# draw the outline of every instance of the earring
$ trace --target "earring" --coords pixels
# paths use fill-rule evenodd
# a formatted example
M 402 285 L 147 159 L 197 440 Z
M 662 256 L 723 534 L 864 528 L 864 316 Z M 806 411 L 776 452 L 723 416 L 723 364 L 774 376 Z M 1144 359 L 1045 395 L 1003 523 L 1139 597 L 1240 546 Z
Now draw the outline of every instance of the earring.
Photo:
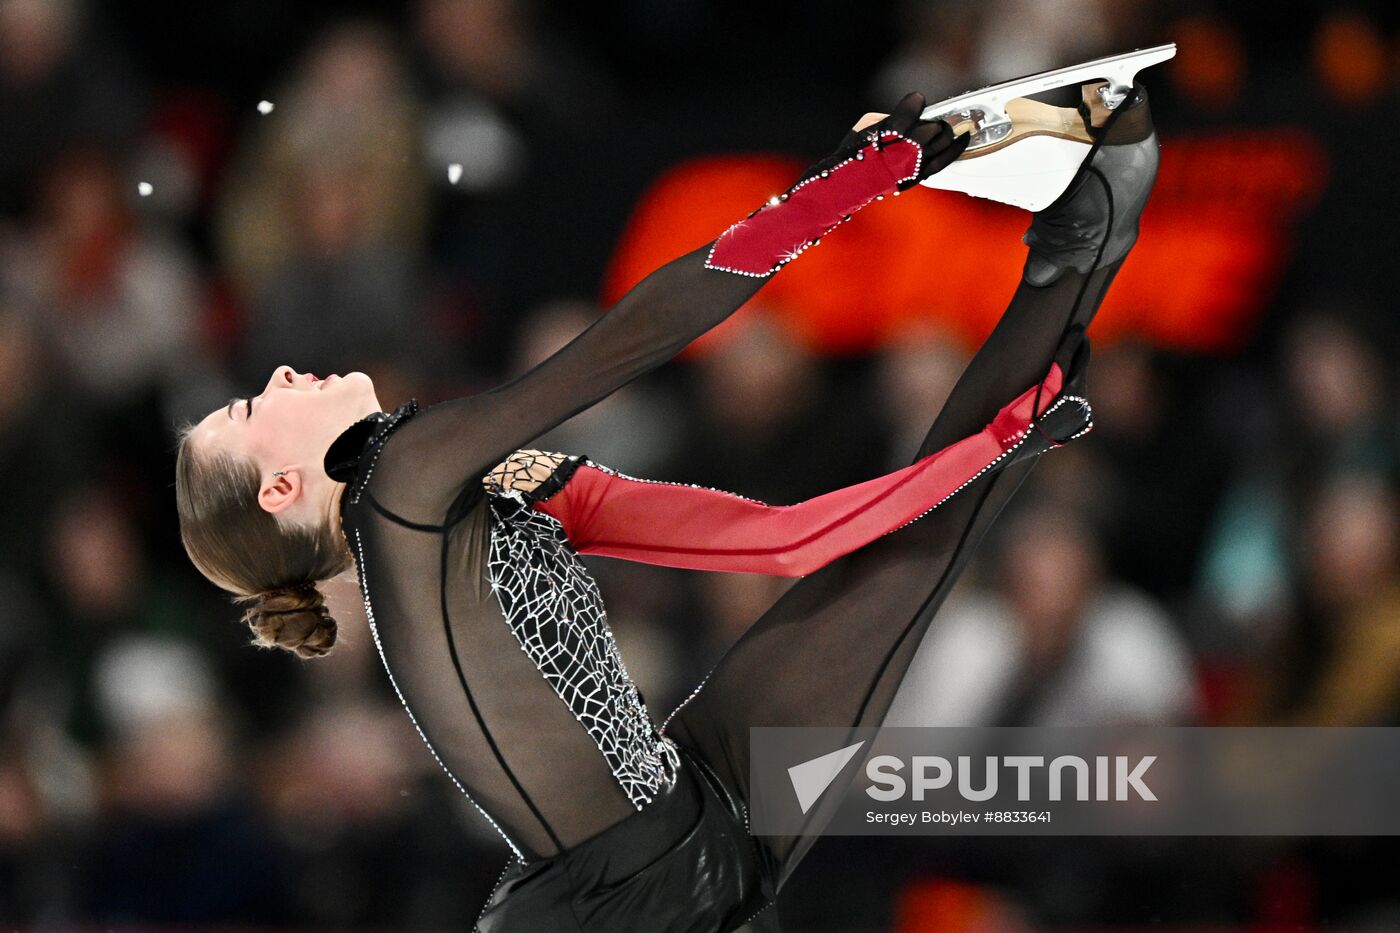
M 277 471 L 272 474 L 274 476 L 281 476 L 286 475 L 286 471 Z

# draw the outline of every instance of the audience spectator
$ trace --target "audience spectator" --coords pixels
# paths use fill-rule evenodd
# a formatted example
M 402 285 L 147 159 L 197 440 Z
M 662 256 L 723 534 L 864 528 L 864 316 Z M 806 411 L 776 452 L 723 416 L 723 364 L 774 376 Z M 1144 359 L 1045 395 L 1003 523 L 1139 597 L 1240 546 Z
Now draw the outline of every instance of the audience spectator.
M 118 155 L 130 144 L 139 127 L 146 95 L 123 54 L 95 25 L 100 16 L 100 6 L 79 0 L 3 0 L 0 4 L 0 126 L 5 127 L 5 144 L 0 147 L 0 218 L 25 206 L 34 186 L 52 159 L 75 147 L 100 147 Z
M 240 776 L 230 743 L 230 724 L 216 697 L 217 688 L 204 660 L 189 646 L 135 637 L 114 642 L 98 661 L 97 681 L 100 707 L 110 733 L 104 780 L 104 808 L 87 856 L 85 906 L 93 920 L 108 923 L 216 924 L 281 922 L 279 889 L 287 882 L 282 858 L 239 784 Z
M 0 281 L 47 334 L 66 385 L 83 395 L 85 405 L 106 413 L 135 404 L 146 392 L 167 390 L 195 344 L 200 282 L 189 256 L 180 245 L 143 228 L 133 210 L 135 190 L 126 191 L 109 154 L 77 148 L 54 158 L 44 170 L 38 189 L 33 230 L 7 244 L 0 267 Z
M 1308 505 L 1297 547 L 1300 566 L 1296 581 L 1308 627 L 1299 632 L 1291 661 L 1300 677 L 1281 677 L 1273 683 L 1282 690 L 1283 707 L 1276 712 L 1288 725 L 1390 725 L 1400 719 L 1400 520 L 1393 490 L 1377 476 L 1354 475 L 1336 478 L 1322 487 Z M 1289 697 L 1291 683 L 1299 684 Z
M 1177 136 L 1313 126 L 1327 161 L 1325 191 L 1303 220 L 1287 270 L 1238 356 L 1208 356 L 1095 337 L 1093 435 L 1042 460 L 920 648 L 889 723 L 959 725 L 1248 724 L 1391 725 L 1400 717 L 1400 437 L 1397 420 L 1395 179 L 1386 158 L 1400 105 L 1394 11 L 1372 2 L 1272 17 L 1212 0 L 1183 7 L 1156 0 L 881 3 L 848 15 L 821 3 L 762 35 L 780 13 L 703 0 L 603 11 L 521 0 L 422 0 L 377 19 L 344 20 L 343 5 L 249 3 L 214 11 L 176 54 L 156 12 L 80 0 L 0 0 L 0 481 L 10 493 L 0 528 L 0 926 L 22 928 L 238 926 L 445 929 L 471 923 L 508 854 L 420 747 L 380 669 L 352 571 L 328 587 L 342 637 L 332 657 L 309 664 L 251 646 L 237 609 L 187 564 L 170 504 L 173 426 L 264 382 L 272 366 L 372 373 L 385 406 L 464 395 L 525 372 L 590 324 L 601 311 L 589 297 L 635 197 L 656 173 L 709 147 L 756 151 L 807 133 L 831 107 L 919 88 L 933 98 L 1026 71 L 1174 38 L 1180 54 L 1148 80 L 1168 160 Z M 826 839 L 795 882 L 808 901 L 789 912 L 800 929 L 1036 929 L 1048 923 L 1388 923 L 1395 915 L 1387 844 L 1188 846 L 1127 840 L 1061 844 Z M 534 442 L 649 478 L 714 486 L 781 505 L 906 464 L 964 366 L 968 349 L 932 325 L 911 324 L 870 356 L 819 357 L 755 305 L 669 370 L 631 386 Z M 752 575 L 696 574 L 591 558 L 627 665 L 659 721 L 791 581 Z M 930 290 L 946 275 L 980 275 L 979 269 L 928 269 Z
M 433 347 L 424 341 L 418 273 L 425 227 L 426 182 L 418 148 L 419 107 L 390 36 L 378 27 L 354 23 L 337 27 L 315 43 L 282 93 L 274 94 L 276 108 L 251 136 L 232 168 L 219 211 L 220 243 L 227 266 L 249 311 L 239 375 L 246 380 L 265 381 L 267 371 L 286 361 L 316 373 L 374 368 L 381 360 L 401 361 Z
M 1072 514 L 1052 507 L 1037 507 L 1016 516 L 1002 532 L 994 593 L 962 593 L 921 645 L 887 722 L 892 725 L 1005 725 L 1082 726 L 1128 724 L 1168 725 L 1190 723 L 1196 713 L 1197 691 L 1189 651 L 1170 617 L 1146 595 L 1105 576 L 1104 556 L 1095 535 Z

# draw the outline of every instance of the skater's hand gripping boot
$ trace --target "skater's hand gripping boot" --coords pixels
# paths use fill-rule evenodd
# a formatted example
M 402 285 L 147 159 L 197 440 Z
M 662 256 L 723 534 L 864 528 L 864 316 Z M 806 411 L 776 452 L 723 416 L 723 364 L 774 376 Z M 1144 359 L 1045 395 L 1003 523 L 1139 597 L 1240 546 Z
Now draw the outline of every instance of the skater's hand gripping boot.
M 706 268 L 764 278 L 788 263 L 870 202 L 910 188 L 952 162 L 969 143 L 966 135 L 955 134 L 944 120 L 921 120 L 924 98 L 913 92 L 902 99 L 891 114 L 863 131 L 851 131 L 832 155 L 810 167 L 792 187 L 729 228 L 715 242 L 706 260 Z
M 1070 269 L 1086 274 L 1122 260 L 1137 240 L 1139 220 L 1155 180 L 1158 167 L 1158 145 L 1145 89 L 1138 83 L 1127 101 L 1114 111 L 1100 111 L 1093 105 L 1095 86 L 1085 86 L 1085 105 L 1081 109 L 1095 142 L 1067 190 L 1049 206 L 1036 213 L 1023 241 L 1031 249 L 1022 275 L 1029 285 L 1048 286 Z

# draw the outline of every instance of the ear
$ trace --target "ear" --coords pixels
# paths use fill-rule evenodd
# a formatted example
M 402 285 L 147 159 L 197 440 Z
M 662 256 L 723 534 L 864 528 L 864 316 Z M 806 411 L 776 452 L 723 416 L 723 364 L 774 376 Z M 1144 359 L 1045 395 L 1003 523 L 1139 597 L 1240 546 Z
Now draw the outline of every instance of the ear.
M 289 507 L 299 500 L 303 491 L 302 477 L 298 469 L 290 467 L 279 475 L 274 475 L 265 481 L 258 494 L 259 505 L 269 513 L 276 514 Z

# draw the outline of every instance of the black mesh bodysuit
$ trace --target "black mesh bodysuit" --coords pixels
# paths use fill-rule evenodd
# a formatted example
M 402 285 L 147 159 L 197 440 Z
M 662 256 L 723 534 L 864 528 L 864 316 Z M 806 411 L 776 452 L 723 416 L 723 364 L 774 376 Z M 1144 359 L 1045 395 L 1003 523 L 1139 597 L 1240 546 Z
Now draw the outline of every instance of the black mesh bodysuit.
M 375 641 L 394 687 L 438 762 L 512 847 L 516 876 L 545 878 L 568 896 L 590 889 L 544 920 L 483 917 L 482 929 L 734 930 L 762 908 L 815 837 L 751 840 L 743 837 L 749 726 L 879 724 L 924 630 L 980 536 L 1028 467 L 998 456 L 929 515 L 802 578 L 744 635 L 661 733 L 629 679 L 606 623 L 597 591 L 558 520 L 531 507 L 530 497 L 483 485 L 483 478 L 531 440 L 676 354 L 755 295 L 769 272 L 734 274 L 745 253 L 716 264 L 716 245 L 708 245 L 655 271 L 565 348 L 523 377 L 492 391 L 423 408 L 411 403 L 348 428 L 325 455 L 328 474 L 347 483 L 340 507 Z M 1087 323 L 1127 250 L 1115 256 L 1100 250 L 1087 269 L 1062 268 L 1050 283 L 1020 286 L 1000 325 L 966 371 L 918 453 L 921 459 L 985 430 L 1017 392 L 1040 384 L 1073 324 Z M 694 896 L 610 896 L 617 886 L 652 869 L 647 859 L 631 865 L 622 881 L 605 865 L 591 881 L 563 857 L 586 851 L 660 808 L 655 802 L 701 771 L 712 801 L 699 825 L 721 810 L 733 857 L 713 880 L 693 871 Z M 698 844 L 689 818 L 673 825 L 675 839 L 658 839 L 657 860 Z M 1048 449 L 1045 429 L 1025 451 Z M 1067 421 L 1049 432 L 1062 440 L 1075 425 Z M 698 862 L 724 861 L 709 851 Z

